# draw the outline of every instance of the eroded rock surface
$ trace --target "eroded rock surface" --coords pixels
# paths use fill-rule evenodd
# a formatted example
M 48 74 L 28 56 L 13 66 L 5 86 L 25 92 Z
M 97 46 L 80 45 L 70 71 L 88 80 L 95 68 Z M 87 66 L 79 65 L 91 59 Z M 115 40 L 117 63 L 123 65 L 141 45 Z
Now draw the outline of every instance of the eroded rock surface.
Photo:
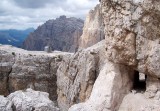
M 40 88 L 37 90 L 44 89 L 48 92 L 48 88 L 55 85 L 48 85 L 57 83 L 57 87 L 51 90 L 57 90 L 58 97 L 57 99 L 58 105 L 62 111 L 84 111 L 155 111 L 159 111 L 160 107 L 160 60 L 160 20 L 160 1 L 156 0 L 100 0 L 105 27 L 104 33 L 105 35 L 105 40 L 89 48 L 79 51 L 74 54 L 63 54 L 55 58 L 52 53 L 50 54 L 45 54 L 41 53 L 36 55 L 36 57 L 18 53 L 14 54 L 12 47 L 8 56 L 8 51 L 2 50 L 1 59 L 3 64 L 1 67 L 3 72 L 1 78 L 3 84 L 9 80 L 9 84 L 2 88 L 1 93 L 7 94 L 6 89 L 11 88 L 8 92 L 14 88 L 21 87 L 20 83 L 24 83 L 25 87 Z M 145 74 L 142 82 L 139 77 L 142 73 Z M 50 78 L 57 76 L 56 83 Z M 8 72 L 11 72 L 9 78 L 6 79 Z M 7 57 L 14 57 L 14 59 L 7 59 Z M 52 97 L 55 94 L 50 93 Z M 9 63 L 9 65 L 5 65 L 5 63 Z M 6 56 L 6 59 L 2 59 Z M 58 58 L 58 62 L 54 62 L 57 60 Z M 13 69 L 9 66 L 13 66 Z M 28 74 L 24 73 L 28 71 Z M 22 78 L 25 78 L 24 82 Z
M 9 84 L 9 79 L 8 79 L 10 72 L 11 74 L 12 68 L 12 67 L 15 61 L 14 57 L 14 53 L 9 53 L 11 54 L 7 53 L 8 52 L 4 50 L 0 50 L 0 95 L 5 95 L 5 96 L 9 94 L 9 88 L 8 90 Z
M 49 94 L 45 92 L 35 91 L 31 89 L 27 89 L 26 91 L 17 91 L 13 93 L 12 93 L 7 97 L 11 102 L 12 100 L 13 105 L 11 106 L 13 106 L 15 111 L 59 111 L 59 109 L 55 107 L 55 105 L 49 98 Z
M 77 105 L 72 106 L 69 110 L 70 111 L 114 111 L 118 110 L 120 104 L 125 94 L 129 93 L 132 87 L 132 80 L 133 70 L 130 69 L 125 66 L 112 63 L 113 62 L 106 61 L 106 63 L 101 70 L 97 79 L 93 87 L 93 89 L 90 97 L 85 103 L 81 103 Z
M 104 47 L 105 41 L 102 41 L 97 44 L 84 50 L 78 52 L 68 58 L 64 59 L 58 69 L 57 74 L 58 99 L 58 104 L 61 110 L 63 111 L 67 111 L 70 106 L 74 104 L 86 101 L 90 96 L 92 89 L 94 83 L 99 73 L 98 73 L 101 69 L 101 67 L 104 62 L 105 55 L 104 52 L 105 48 Z
M 80 41 L 79 48 L 86 48 L 91 46 L 95 44 L 104 39 L 105 35 L 104 34 L 104 28 L 103 19 L 101 11 L 101 7 L 102 6 L 98 5 L 93 9 L 95 10 L 91 10 L 88 14 L 86 18 L 85 23 L 83 29 L 83 33 L 81 37 L 80 38 L 79 43 Z
M 3 111 L 59 111 L 59 107 L 58 109 L 53 102 L 49 99 L 49 94 L 45 92 L 35 91 L 31 89 L 27 89 L 24 91 L 25 90 L 21 91 L 23 90 L 17 91 L 15 92 L 10 94 L 10 95 L 6 97 L 0 96 L 0 110 Z
M 0 90 L 1 95 L 7 95 L 7 94 L 18 90 L 22 90 L 27 88 L 31 88 L 36 90 L 48 92 L 50 94 L 50 98 L 55 101 L 56 101 L 57 97 L 57 83 L 56 85 L 57 79 L 56 75 L 59 64 L 62 60 L 63 57 L 66 57 L 72 55 L 69 53 L 58 52 L 54 51 L 54 53 L 49 53 L 37 51 L 37 52 L 28 51 L 21 49 L 16 48 L 9 46 L 0 46 L 1 58 L 0 74 L 1 79 Z
M 160 38 L 160 34 L 159 30 L 160 26 L 160 1 L 156 0 L 100 0 L 101 4 L 105 27 L 104 34 L 105 32 L 106 48 L 106 60 L 108 59 L 110 61 L 106 61 L 106 65 L 112 64 L 112 67 L 105 67 L 102 73 L 100 73 L 93 87 L 90 98 L 86 102 L 74 105 L 68 111 L 118 111 L 116 110 L 125 111 L 132 111 L 130 110 L 137 111 L 135 110 L 144 111 L 157 111 L 160 109 L 159 104 L 159 93 L 160 91 L 159 86 L 160 80 L 159 82 L 160 62 L 160 43 L 159 45 Z M 144 81 L 136 80 L 137 76 L 136 75 L 141 73 L 145 73 L 146 77 Z M 137 96 L 129 97 L 132 101 L 128 102 L 127 92 L 131 96 L 131 92 L 140 93 L 141 96 Z M 136 98 L 139 97 L 142 99 L 142 102 L 146 102 L 146 104 L 139 104 Z M 139 88 L 134 90 L 135 83 Z M 145 88 L 141 90 L 141 84 Z M 112 71 L 108 71 L 113 67 L 114 67 Z M 115 91 L 119 88 L 119 92 Z M 100 76 L 104 73 L 105 76 Z M 139 105 L 141 108 L 137 109 Z M 105 80 L 106 75 L 108 78 Z M 144 86 L 140 83 L 143 82 Z M 103 84 L 106 84 L 104 87 L 103 88 Z M 115 83 L 114 80 L 118 80 Z M 107 80 L 109 83 L 107 84 Z M 120 72 L 125 71 L 127 72 Z M 125 86 L 128 85 L 129 87 Z
M 159 45 L 160 37 L 160 30 L 159 32 L 160 26 L 160 1 L 156 0 L 105 0 L 101 0 L 102 10 L 104 21 L 105 27 L 105 31 L 106 47 L 107 51 L 108 59 L 116 63 L 123 64 L 130 66 L 137 67 L 136 70 L 137 70 L 145 74 L 156 76 L 158 79 L 160 76 L 159 74 L 160 70 L 160 43 Z

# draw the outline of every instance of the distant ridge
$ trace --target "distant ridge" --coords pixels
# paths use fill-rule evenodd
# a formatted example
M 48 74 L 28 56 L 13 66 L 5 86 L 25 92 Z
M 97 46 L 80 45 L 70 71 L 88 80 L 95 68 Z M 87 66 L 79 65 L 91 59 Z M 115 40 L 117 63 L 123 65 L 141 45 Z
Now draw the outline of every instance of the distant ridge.
M 24 40 L 25 40 L 29 33 L 33 32 L 34 30 L 34 28 L 27 28 L 29 29 L 21 30 L 12 29 L 4 30 L 0 30 L 0 44 L 5 44 L 12 45 L 17 47 L 21 47 L 22 44 Z

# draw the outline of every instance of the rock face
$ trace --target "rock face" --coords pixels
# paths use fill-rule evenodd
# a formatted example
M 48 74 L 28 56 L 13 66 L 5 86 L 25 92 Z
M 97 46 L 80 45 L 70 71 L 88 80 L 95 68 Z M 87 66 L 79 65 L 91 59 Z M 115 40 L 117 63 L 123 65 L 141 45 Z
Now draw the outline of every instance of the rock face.
M 158 106 L 160 101 L 156 98 L 159 98 L 160 87 L 159 86 L 160 82 L 158 78 L 160 77 L 160 42 L 159 44 L 160 38 L 160 30 L 159 32 L 160 26 L 160 1 L 156 0 L 127 0 L 129 1 L 121 0 L 117 1 L 113 0 L 101 0 L 102 10 L 102 11 L 104 18 L 105 30 L 106 48 L 106 52 L 108 56 L 107 58 L 111 61 L 118 64 L 122 64 L 126 65 L 130 68 L 136 70 L 140 73 L 144 73 L 147 77 L 146 81 L 146 85 L 145 98 L 149 98 L 150 100 L 155 102 L 155 100 Z M 150 110 L 149 108 L 147 109 L 145 105 L 142 105 L 145 110 Z M 156 109 L 156 107 L 151 105 L 153 109 L 152 110 Z M 147 101 L 147 99 L 144 100 Z M 137 104 L 139 103 L 134 103 Z
M 129 93 L 129 92 L 132 87 L 132 76 L 133 70 L 130 69 L 125 66 L 112 63 L 113 62 L 106 61 L 106 63 L 102 68 L 100 71 L 98 78 L 97 78 L 92 91 L 90 98 L 84 103 L 72 106 L 69 110 L 70 111 L 117 111 L 118 109 L 118 102 L 121 102 L 125 94 Z M 129 74 L 130 72 L 130 76 Z
M 160 77 L 159 70 L 160 72 L 160 43 L 159 45 L 160 37 L 160 30 L 159 32 L 160 26 L 160 2 L 157 0 L 127 0 L 129 1 L 121 0 L 117 1 L 113 0 L 101 0 L 102 10 L 104 17 L 105 30 L 106 44 L 108 59 L 116 63 L 124 64 L 130 66 L 134 66 L 136 70 L 145 74 L 154 76 L 158 78 Z
M 0 48 L 1 56 L 0 54 L 1 60 L 0 75 L 1 79 L 0 83 L 0 94 L 3 95 L 9 95 L 7 94 L 18 90 L 22 90 L 27 88 L 31 88 L 36 90 L 48 92 L 50 95 L 50 99 L 56 101 L 57 97 L 57 91 L 56 93 L 57 87 L 56 81 L 57 83 L 56 73 L 59 65 L 62 60 L 63 57 L 66 57 L 71 55 L 70 53 L 54 52 L 55 53 L 38 52 L 34 52 L 28 51 L 21 49 L 16 48 L 9 46 L 0 46 Z
M 160 83 L 159 79 L 160 65 L 160 43 L 159 45 L 160 38 L 160 34 L 159 30 L 160 26 L 160 1 L 156 0 L 100 0 L 101 4 L 105 27 L 105 35 L 106 47 L 106 60 L 108 59 L 110 61 L 106 61 L 106 66 L 100 72 L 98 77 L 95 82 L 91 95 L 89 99 L 83 103 L 78 104 L 71 107 L 68 111 L 108 111 L 143 111 L 156 111 L 160 110 L 160 100 L 157 98 L 160 98 L 160 89 L 159 85 Z M 146 76 L 145 81 L 140 81 L 139 77 L 140 76 L 136 76 L 143 72 Z M 142 99 L 137 103 L 138 97 Z M 139 87 L 135 89 L 135 83 Z M 130 91 L 134 92 L 134 96 Z M 137 77 L 139 78 L 137 82 Z
M 58 107 L 57 109 L 54 103 L 48 98 L 49 94 L 45 92 L 35 91 L 31 89 L 27 89 L 26 91 L 17 91 L 13 93 L 12 93 L 6 98 L 5 98 L 1 96 L 0 97 L 1 101 L 0 102 L 0 110 L 3 111 L 59 111 Z
M 86 101 L 90 96 L 90 94 L 92 90 L 93 85 L 99 73 L 98 73 L 103 63 L 102 58 L 105 58 L 105 54 L 103 53 L 105 49 L 104 47 L 105 41 L 101 41 L 103 42 L 100 42 L 94 46 L 84 50 L 76 53 L 74 55 L 69 58 L 64 59 L 58 69 L 57 74 L 57 84 L 58 90 L 57 88 L 58 97 L 57 102 L 58 100 L 58 105 L 62 111 L 67 111 L 70 106 L 77 103 Z
M 104 28 L 103 19 L 101 11 L 101 7 L 102 6 L 98 5 L 93 9 L 95 10 L 91 10 L 87 16 L 85 22 L 83 29 L 83 33 L 81 37 L 80 36 L 80 41 L 79 41 L 80 43 L 79 48 L 86 48 L 91 46 L 95 44 L 104 39 L 105 35 L 104 34 Z
M 44 24 L 38 27 L 34 32 L 30 34 L 26 40 L 25 40 L 23 44 L 23 48 L 29 50 L 44 50 L 44 48 L 46 45 L 50 45 L 52 49 L 56 50 L 65 51 L 73 52 L 77 51 L 79 43 L 78 45 L 78 43 L 79 39 L 82 34 L 82 30 L 84 22 L 82 21 L 84 20 L 73 18 L 74 17 L 68 18 L 65 17 L 67 16 L 59 16 L 61 17 L 54 20 L 50 20 L 48 21 Z
M 13 56 L 11 52 L 11 54 L 7 53 L 8 52 L 4 50 L 0 50 L 0 95 L 5 95 L 5 96 L 9 94 L 9 91 L 8 86 L 9 88 L 9 83 L 8 79 L 10 72 L 11 74 L 12 69 L 12 65 L 13 65 L 15 61 L 14 58 L 14 54 Z
M 18 50 L 24 53 L 19 52 L 13 53 L 14 48 L 1 46 L 1 69 L 2 71 L 0 76 L 1 82 L 5 87 L 1 86 L 1 93 L 6 94 L 14 89 L 20 89 L 16 87 L 26 86 L 24 87 L 31 87 L 41 89 L 51 89 L 49 90 L 44 90 L 48 92 L 52 90 L 49 95 L 57 97 L 57 102 L 61 111 L 160 111 L 160 44 L 160 1 L 156 0 L 100 0 L 101 9 L 105 24 L 104 28 L 105 40 L 100 42 L 93 46 L 79 51 L 74 54 L 66 53 L 57 53 L 45 54 L 41 52 L 36 52 L 29 53 L 28 51 Z M 57 84 L 56 87 L 48 84 Z M 36 53 L 36 57 L 32 55 Z M 58 93 L 54 93 L 56 89 Z M 55 77 L 57 79 L 50 79 Z M 143 78 L 140 77 L 144 74 Z M 58 57 L 54 55 L 59 55 Z

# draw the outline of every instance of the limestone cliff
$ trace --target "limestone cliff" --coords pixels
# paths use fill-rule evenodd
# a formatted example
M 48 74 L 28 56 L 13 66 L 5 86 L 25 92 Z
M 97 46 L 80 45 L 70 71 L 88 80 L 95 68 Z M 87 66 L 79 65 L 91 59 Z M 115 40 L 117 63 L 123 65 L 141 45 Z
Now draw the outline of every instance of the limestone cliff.
M 152 94 L 152 98 L 156 97 L 160 90 L 159 83 L 160 82 L 158 78 L 160 77 L 160 42 L 159 44 L 160 38 L 160 1 L 156 0 L 131 0 L 127 1 L 123 0 L 118 1 L 110 0 L 103 0 L 101 1 L 102 7 L 102 11 L 104 16 L 106 43 L 106 48 L 109 61 L 110 60 L 116 63 L 120 64 L 124 64 L 133 69 L 141 73 L 144 73 L 147 77 L 147 81 L 146 79 L 147 84 L 146 91 L 145 93 L 150 97 Z
M 83 29 L 83 33 L 81 37 L 80 36 L 79 44 L 80 42 L 79 48 L 86 48 L 91 46 L 95 44 L 104 39 L 104 28 L 103 19 L 101 11 L 101 7 L 102 6 L 98 5 L 93 9 L 95 10 L 91 10 L 88 14 L 86 18 L 85 23 Z
M 105 53 L 105 46 L 104 48 L 105 41 L 102 41 L 97 44 L 91 47 L 81 51 L 77 52 L 72 56 L 69 58 L 64 59 L 60 66 L 59 67 L 57 73 L 57 88 L 58 97 L 57 102 L 58 100 L 58 105 L 62 111 L 67 111 L 70 106 L 77 103 L 86 101 L 89 98 L 92 91 L 92 88 L 98 75 L 100 70 L 104 63 Z
M 105 62 L 106 64 L 96 80 L 90 97 L 86 102 L 75 105 L 70 108 L 69 111 L 130 111 L 156 111 L 160 110 L 160 102 L 158 98 L 160 98 L 160 86 L 159 88 L 160 80 L 159 81 L 160 73 L 160 43 L 159 45 L 160 37 L 160 1 L 156 0 L 100 0 L 102 8 L 102 13 L 104 20 L 105 29 L 106 53 L 106 59 L 110 60 Z M 145 74 L 145 79 L 140 80 L 140 73 Z M 142 99 L 137 102 L 138 97 Z
M 72 17 L 70 18 L 66 18 L 66 16 L 59 16 L 61 17 L 54 20 L 49 20 L 45 23 L 37 28 L 34 32 L 30 34 L 24 42 L 22 47 L 27 50 L 37 50 L 42 51 L 46 45 L 50 45 L 53 50 L 66 51 L 73 52 L 77 51 L 79 43 L 78 45 L 78 43 L 79 39 L 82 34 L 83 22 L 83 20 Z
M 160 30 L 159 32 L 160 26 L 160 2 L 157 0 L 127 0 L 129 1 L 121 0 L 117 1 L 113 0 L 102 0 L 101 2 L 102 6 L 102 10 L 104 17 L 105 28 L 106 48 L 109 61 L 110 60 L 116 63 L 124 64 L 133 67 L 137 70 L 148 75 L 150 75 L 154 76 L 158 78 L 160 77 L 159 70 L 160 72 L 160 43 L 159 45 L 160 37 Z

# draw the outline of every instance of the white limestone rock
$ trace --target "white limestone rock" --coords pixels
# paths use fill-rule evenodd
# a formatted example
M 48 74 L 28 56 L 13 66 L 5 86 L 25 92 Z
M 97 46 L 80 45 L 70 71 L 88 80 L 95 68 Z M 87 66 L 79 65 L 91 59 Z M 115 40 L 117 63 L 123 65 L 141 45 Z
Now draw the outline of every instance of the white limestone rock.
M 68 111 L 69 107 L 74 104 L 86 101 L 90 96 L 92 89 L 92 88 L 101 68 L 103 65 L 105 61 L 104 62 L 104 58 L 106 58 L 104 44 L 105 46 L 105 41 L 102 41 L 93 46 L 78 52 L 68 58 L 64 58 L 59 67 L 57 73 L 57 86 L 58 100 L 57 98 L 58 104 L 59 106 L 62 111 Z
M 155 77 L 160 78 L 160 43 L 159 45 L 160 37 L 160 20 L 159 22 L 160 16 L 160 1 L 158 0 L 105 0 L 101 0 L 102 11 L 104 20 L 105 28 L 105 32 L 104 30 L 105 36 L 107 53 L 108 57 L 107 58 L 111 61 L 115 63 L 122 64 L 129 66 L 133 69 L 133 67 L 140 72 L 145 74 L 148 75 L 157 76 Z
M 12 101 L 13 105 L 14 111 L 59 111 L 59 109 L 55 107 L 55 104 L 48 98 L 49 96 L 49 94 L 45 92 L 35 91 L 31 89 L 27 89 L 26 91 L 21 91 L 23 90 L 17 91 L 15 92 L 10 94 L 7 98 L 11 101 Z
M 4 97 L 5 96 L 0 96 L 0 111 L 13 111 L 12 108 L 12 103 L 9 99 Z
M 90 10 L 87 16 L 86 17 L 85 23 L 83 29 L 83 33 L 79 40 L 79 48 L 86 48 L 91 46 L 99 42 L 105 38 L 104 33 L 104 26 L 103 19 L 101 11 L 101 7 L 99 3 L 94 9 L 95 10 Z
M 55 51 L 51 53 L 49 53 L 42 51 L 29 51 L 14 47 L 6 45 L 1 45 L 0 48 L 0 94 L 3 95 L 7 96 L 9 92 L 13 92 L 18 90 L 22 90 L 28 88 L 32 88 L 36 90 L 47 92 L 50 94 L 50 99 L 56 101 L 57 97 L 57 87 L 56 83 L 57 81 L 56 76 L 57 70 L 61 61 L 63 57 L 66 57 L 72 55 L 72 53 L 63 52 Z
M 124 96 L 131 90 L 132 84 L 131 78 L 129 74 L 130 73 L 131 75 L 132 71 L 125 66 L 112 63 L 113 62 L 106 61 L 106 63 L 101 70 L 97 79 L 93 87 L 93 89 L 90 97 L 86 102 L 74 105 L 68 110 L 71 111 L 114 111 L 118 110 L 120 104 Z
M 126 95 L 123 100 L 121 105 L 120 106 L 119 110 L 117 111 L 159 111 L 160 109 L 159 105 L 160 105 L 159 103 L 158 105 L 154 99 L 152 99 L 144 98 L 146 97 L 142 94 L 141 93 L 133 94 L 129 93 L 131 94 Z

